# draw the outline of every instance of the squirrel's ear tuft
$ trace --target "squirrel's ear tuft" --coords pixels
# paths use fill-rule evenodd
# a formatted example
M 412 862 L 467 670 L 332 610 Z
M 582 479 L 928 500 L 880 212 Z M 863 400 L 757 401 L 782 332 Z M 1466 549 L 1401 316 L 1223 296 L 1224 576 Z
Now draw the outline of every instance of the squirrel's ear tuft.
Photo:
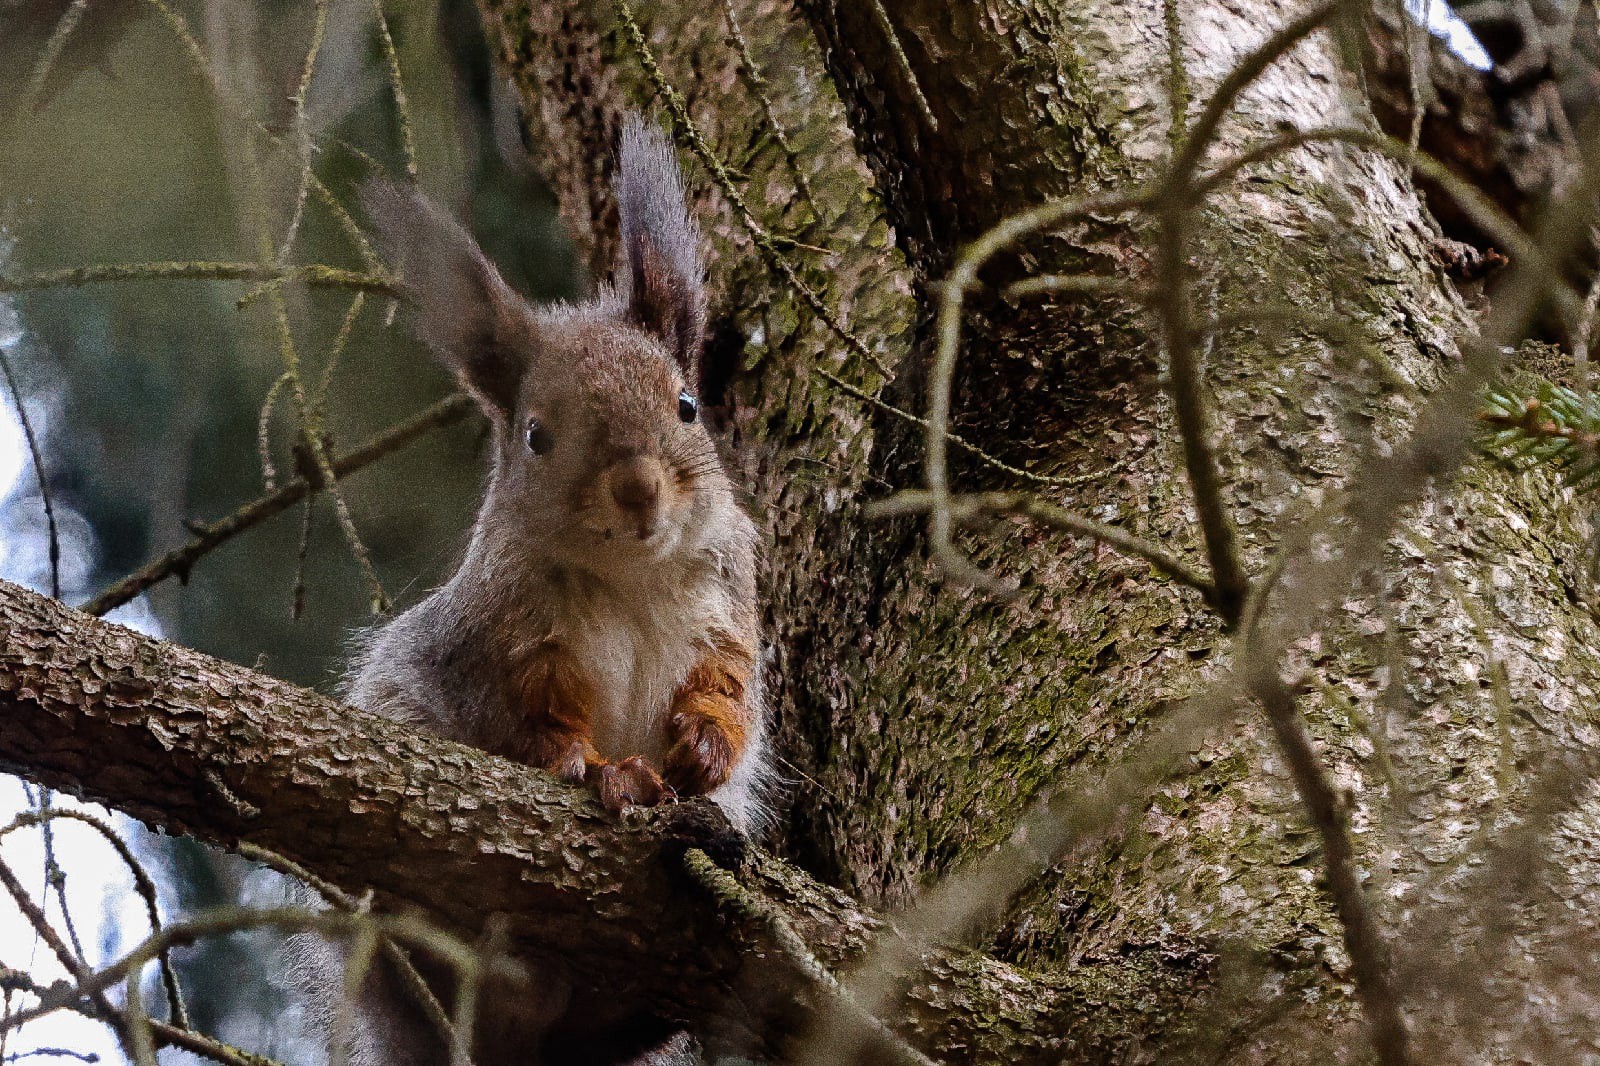
M 507 285 L 466 230 L 435 203 L 414 188 L 375 178 L 361 189 L 361 204 L 375 227 L 380 252 L 416 310 L 416 332 L 465 389 L 475 396 L 488 414 L 508 422 L 513 415 L 532 340 L 532 320 L 526 303 Z
M 699 234 L 686 209 L 682 179 L 672 148 L 662 133 L 635 114 L 624 121 L 618 148 L 616 191 L 622 252 L 617 282 L 632 323 L 662 337 L 687 379 L 693 382 L 704 338 L 706 307 Z

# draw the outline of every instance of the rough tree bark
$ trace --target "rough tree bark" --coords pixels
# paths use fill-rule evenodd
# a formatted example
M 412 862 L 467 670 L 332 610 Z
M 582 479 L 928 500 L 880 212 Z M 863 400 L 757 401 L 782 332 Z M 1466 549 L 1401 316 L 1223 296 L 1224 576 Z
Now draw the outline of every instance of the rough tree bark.
M 1032 576 L 1009 603 L 939 586 L 915 522 L 868 523 L 859 504 L 919 480 L 920 433 L 894 410 L 919 409 L 931 328 L 922 308 L 959 248 L 998 220 L 1041 201 L 1149 176 L 1170 148 L 1168 17 L 1177 12 L 1187 98 L 1199 105 L 1241 56 L 1300 8 L 1283 0 L 984 0 L 980 3 L 730 0 L 744 39 L 731 43 L 721 5 L 639 4 L 638 27 L 660 69 L 648 66 L 616 0 L 481 0 L 506 72 L 521 92 L 533 145 L 602 145 L 625 108 L 684 109 L 705 140 L 693 148 L 721 306 L 706 397 L 741 443 L 738 461 L 771 544 L 764 582 L 781 751 L 793 774 L 778 849 L 821 881 L 877 906 L 908 905 L 931 880 L 1006 838 L 1034 794 L 1066 773 L 1110 777 L 1175 704 L 1229 668 L 1233 644 L 1199 596 L 1116 554 L 1016 525 L 965 542 L 982 564 Z M 1527 793 L 1526 761 L 1592 736 L 1600 675 L 1594 617 L 1571 590 L 1587 527 L 1551 479 L 1481 464 L 1426 499 L 1392 543 L 1384 577 L 1352 592 L 1337 619 L 1297 649 L 1326 682 L 1303 702 L 1331 773 L 1352 799 L 1351 823 L 1378 917 L 1391 930 L 1459 903 L 1451 878 Z M 997 1017 L 1074 1018 L 1077 1002 L 1140 1006 L 1129 1015 L 1084 1014 L 1110 1038 L 1051 1046 L 1077 1061 L 1159 1055 L 1204 1029 L 1276 1059 L 1349 1036 L 1353 1017 L 1339 929 L 1318 886 L 1318 855 L 1259 712 L 1241 705 L 1218 735 L 1195 749 L 1120 831 L 1079 851 L 1028 889 L 970 962 L 1024 983 Z M 1260 574 L 1307 503 L 1337 492 L 1370 440 L 1392 445 L 1426 393 L 1450 371 L 1471 318 L 1429 256 L 1436 232 L 1398 166 L 1347 147 L 1319 144 L 1251 170 L 1208 202 L 1193 256 L 1207 313 L 1232 320 L 1208 366 L 1229 508 L 1250 570 Z M 957 431 L 992 457 L 1038 475 L 1085 478 L 1041 493 L 1201 561 L 1153 324 L 1135 306 L 1108 298 L 1003 300 L 993 291 L 1027 271 L 1149 276 L 1148 228 L 1110 216 L 1028 246 L 992 264 L 971 310 L 957 386 Z M 1290 123 L 1367 125 L 1371 113 L 1328 36 L 1315 34 L 1245 92 L 1212 151 L 1218 159 Z M 1039 1028 L 974 1017 L 960 1034 L 915 1032 L 922 1044 L 956 1061 L 1035 1061 Z M 1522 976 L 1512 995 L 1537 1004 L 1514 1021 L 1552 1023 L 1579 1001 L 1536 971 L 1548 941 L 1510 940 L 1493 962 Z M 1282 309 L 1359 324 L 1382 357 L 1367 362 L 1265 313 Z M 596 169 L 553 168 L 565 212 L 581 229 L 608 212 Z M 1434 1046 L 1480 1038 L 1504 1055 L 1528 1046 L 1515 1024 L 1486 1037 L 1418 1015 Z M 676 958 L 636 977 L 660 1006 L 692 1013 Z M 861 927 L 802 907 L 787 911 L 828 962 L 844 962 L 824 926 Z M 1040 488 L 957 451 L 959 486 Z M 266 813 L 276 800 L 245 763 L 227 785 Z M 1176 993 L 1216 988 L 1224 1014 L 1183 1016 Z M 659 837 L 597 828 L 625 854 L 654 855 Z M 1593 872 L 1571 846 L 1560 877 L 1582 901 Z M 394 737 L 427 765 L 481 757 Z M 82 750 L 73 755 L 78 787 L 111 796 L 114 764 L 89 785 Z M 9 723 L 40 693 L 0 680 Z M 1221 967 L 1196 967 L 1197 948 L 1228 945 Z M 6 760 L 26 773 L 38 753 L 11 744 Z M 1082 1000 L 1050 998 L 1060 982 L 1081 982 Z M 536 796 L 536 775 L 495 768 Z M 595 273 L 607 268 L 603 239 L 587 246 Z M 535 821 L 555 817 L 500 793 Z M 29 657 L 9 653 L 2 679 Z M 70 649 L 82 629 L 50 637 Z
M 882 922 L 842 895 L 765 856 L 749 855 L 715 808 L 704 802 L 608 817 L 590 796 L 538 771 L 411 730 L 252 671 L 83 615 L 12 584 L 0 581 L 0 768 L 121 809 L 157 827 L 232 847 L 244 841 L 276 852 L 354 893 L 372 889 L 380 907 L 419 911 L 448 932 L 473 941 L 498 914 L 521 954 L 566 960 L 593 1015 L 614 1020 L 644 1011 L 691 1026 L 714 1051 L 769 1052 L 807 1020 L 802 1005 L 829 1006 L 763 924 L 686 872 L 685 852 L 697 847 L 736 869 L 747 896 L 796 931 L 822 965 L 835 969 L 859 956 L 882 930 Z M 1032 974 L 969 951 L 939 950 L 927 958 L 895 1027 L 933 1055 L 987 1061 L 1052 1062 L 1067 1054 L 1114 1058 L 1161 1016 L 1176 1017 L 1210 962 L 1203 954 L 1178 958 L 1153 946 L 1057 977 Z
M 886 402 L 918 410 L 931 325 L 917 309 L 959 248 L 1003 217 L 1043 201 L 1148 176 L 1169 151 L 1167 5 L 990 0 L 981 3 L 734 0 L 731 6 L 815 196 L 805 196 L 751 91 L 725 13 L 711 5 L 639 4 L 638 18 L 663 73 L 647 71 L 614 2 L 482 0 L 538 145 L 578 136 L 561 114 L 609 116 L 630 105 L 665 111 L 670 84 L 767 229 L 828 253 L 789 249 L 804 279 L 896 372 L 885 385 L 806 309 L 703 168 L 725 349 L 741 355 L 729 408 L 772 548 L 766 584 L 783 750 L 795 773 L 782 850 L 821 878 L 881 904 L 900 905 L 957 862 L 1002 839 L 1037 790 L 1069 769 L 1109 774 L 1172 702 L 1229 666 L 1230 642 L 1200 599 L 1119 555 L 1026 529 L 972 546 L 981 562 L 1034 575 L 1010 604 L 937 586 L 914 526 L 868 524 L 858 503 L 918 481 L 919 432 L 816 372 L 834 370 Z M 1443 904 L 1441 882 L 1521 797 L 1528 776 L 1496 768 L 1587 736 L 1600 672 L 1593 616 L 1571 591 L 1588 526 L 1553 482 L 1475 465 L 1409 518 L 1383 579 L 1358 591 L 1312 651 L 1327 683 L 1307 704 L 1332 774 L 1353 796 L 1352 822 L 1379 912 L 1391 927 Z M 1249 567 L 1259 575 L 1296 516 L 1340 487 L 1369 440 L 1395 441 L 1425 394 L 1451 370 L 1471 317 L 1431 256 L 1439 234 L 1398 165 L 1353 149 L 1322 144 L 1251 171 L 1208 203 L 1194 257 L 1210 312 L 1243 323 L 1219 339 L 1208 371 L 1230 507 Z M 1272 1017 L 1297 1003 L 1296 1045 L 1349 1022 L 1340 939 L 1314 873 L 1317 858 L 1262 722 L 1244 708 L 1225 739 L 1199 749 L 1126 832 L 1038 882 L 991 941 L 997 957 L 1051 969 L 1138 943 L 1238 942 L 1258 964 L 1238 967 Z M 1076 511 L 1123 525 L 1197 561 L 1201 559 L 1151 322 L 1119 301 L 976 299 L 956 397 L 957 431 L 996 457 L 1042 475 L 1102 475 L 1046 494 Z M 1372 125 L 1371 111 L 1329 34 L 1317 33 L 1245 92 L 1210 155 L 1215 160 L 1289 125 Z M 1177 3 L 1187 95 L 1195 112 L 1234 63 L 1303 6 L 1278 0 Z M 1148 231 L 1111 217 L 1026 248 L 985 271 L 992 288 L 1027 271 L 1148 276 Z M 1357 324 L 1382 358 L 1365 363 L 1304 329 L 1273 328 L 1272 310 Z M 960 486 L 1029 488 L 956 451 Z

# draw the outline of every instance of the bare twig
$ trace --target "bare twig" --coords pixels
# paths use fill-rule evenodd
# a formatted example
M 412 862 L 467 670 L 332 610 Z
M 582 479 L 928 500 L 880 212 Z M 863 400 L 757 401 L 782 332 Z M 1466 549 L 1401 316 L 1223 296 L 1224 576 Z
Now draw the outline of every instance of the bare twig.
M 936 320 L 937 346 L 927 388 L 928 402 L 925 437 L 925 480 L 931 496 L 928 533 L 931 553 L 944 571 L 955 580 L 996 593 L 1009 593 L 1012 589 L 970 562 L 951 541 L 950 490 L 948 468 L 948 448 L 952 385 L 960 338 L 962 310 L 966 294 L 976 286 L 977 273 L 983 264 L 1000 250 L 1031 233 L 1091 215 L 1114 214 L 1144 205 L 1149 195 L 1144 189 L 1050 202 L 1002 221 L 963 250 L 942 288 Z
M 1180 151 L 1176 152 L 1164 178 L 1169 189 L 1177 189 L 1188 184 L 1205 153 L 1215 139 L 1217 131 L 1239 95 L 1275 62 L 1312 33 L 1323 26 L 1343 8 L 1352 4 L 1355 0 L 1322 0 L 1278 29 L 1265 41 L 1234 65 L 1207 101 L 1206 106 L 1189 129 Z
M 46 521 L 51 595 L 57 599 L 61 599 L 60 560 L 61 550 L 56 518 L 46 470 L 37 437 L 28 414 L 5 347 L 0 344 L 0 372 L 15 408 L 29 454 Z
M 176 1027 L 160 1019 L 149 1019 L 152 1035 L 159 1046 L 183 1049 L 227 1066 L 284 1066 L 276 1060 L 238 1048 L 201 1033 Z M 6 983 L 37 997 L 58 994 L 58 989 L 39 986 L 25 975 L 12 970 L 3 970 Z M 102 1020 L 99 1015 L 80 1001 L 63 1004 L 59 1009 L 72 1011 L 91 1020 Z M 0 1021 L 0 1029 L 6 1029 L 4 1035 L 10 1035 L 9 1022 Z M 18 1056 L 7 1056 L 5 1061 L 11 1061 Z
M 786 128 L 776 113 L 767 82 L 749 47 L 731 0 L 722 0 L 724 15 L 728 25 L 730 38 L 740 58 L 740 67 L 747 85 L 760 104 L 768 126 L 784 156 L 799 192 L 816 212 L 817 204 L 799 158 L 789 139 Z
M 692 847 L 684 854 L 683 863 L 686 872 L 716 901 L 720 908 L 759 931 L 771 942 L 788 965 L 798 973 L 829 1012 L 830 1021 L 845 1015 L 851 1026 L 876 1055 L 873 1061 L 884 1061 L 906 1066 L 933 1066 L 933 1060 L 908 1045 L 878 1018 L 863 1010 L 826 967 L 814 955 L 788 922 L 740 883 L 734 875 L 720 867 L 702 850 Z
M 1423 128 L 1426 108 L 1423 87 L 1429 76 L 1431 49 L 1429 25 L 1432 13 L 1432 0 L 1422 0 L 1422 9 L 1420 13 L 1421 33 L 1417 34 L 1417 28 L 1408 8 L 1408 0 L 1397 0 L 1397 15 L 1401 26 L 1403 47 L 1406 53 L 1406 61 L 1409 101 L 1412 112 L 1407 144 L 1408 150 L 1405 175 L 1407 182 L 1412 181 Z
M 454 1025 L 441 1004 L 404 949 L 393 940 L 384 938 L 381 949 L 405 985 L 406 989 L 440 1035 L 446 1047 L 454 1044 Z M 260 863 L 296 879 L 311 888 L 330 904 L 352 913 L 362 910 L 360 900 L 285 856 L 245 841 L 239 847 L 239 854 L 246 859 Z
M 329 392 L 334 374 L 347 347 L 352 330 L 364 307 L 365 294 L 359 292 L 353 297 L 332 344 L 312 401 L 312 413 L 314 425 L 323 425 Z
M 381 613 L 388 609 L 388 599 L 369 554 L 356 526 L 329 459 L 320 423 L 315 417 L 302 377 L 299 357 L 282 288 L 275 285 L 267 287 L 266 292 L 276 330 L 279 353 L 284 365 L 284 376 L 299 415 L 302 441 L 320 475 L 322 486 L 332 500 L 341 529 L 371 591 L 372 613 Z M 256 230 L 257 252 L 264 268 L 276 265 L 259 165 L 252 140 L 247 137 L 240 146 Z M 305 62 L 308 80 L 321 39 L 321 32 L 315 34 Z M 302 180 L 309 169 L 309 163 L 302 173 Z
M 79 608 L 87 613 L 100 615 L 128 602 L 147 589 L 173 575 L 186 576 L 193 564 L 212 550 L 239 533 L 283 512 L 305 497 L 314 487 L 303 478 L 297 478 L 271 493 L 255 499 L 224 518 L 198 529 L 185 545 L 155 559 L 113 585 Z M 393 426 L 346 455 L 330 461 L 336 475 L 343 479 L 376 461 L 411 444 L 439 428 L 457 422 L 475 408 L 470 400 L 460 393 L 439 402 L 409 420 Z
M 375 926 L 385 935 L 422 947 L 454 968 L 469 964 L 476 954 L 471 947 L 414 916 L 357 914 L 292 907 L 260 909 L 221 906 L 153 934 L 121 958 L 94 972 L 74 973 L 74 983 L 40 991 L 37 1004 L 17 1012 L 6 1025 L 13 1029 L 86 999 L 102 1000 L 106 990 L 124 981 L 166 950 L 191 944 L 208 937 L 260 928 L 274 928 L 289 932 L 308 931 L 338 936 L 350 936 L 365 926 Z M 508 960 L 498 960 L 493 967 L 498 974 L 520 976 L 520 968 Z M 0 862 L 0 884 L 15 878 Z M 24 892 L 22 899 L 31 907 Z M 111 1007 L 111 1016 L 119 1014 Z
M 378 942 L 377 936 L 371 923 L 361 923 L 353 934 L 344 962 L 343 978 L 328 1033 L 329 1066 L 349 1066 L 357 1012 L 362 987 L 368 978 Z M 362 906 L 354 913 L 367 914 L 364 900 Z
M 928 100 L 922 90 L 918 79 L 896 31 L 881 0 L 867 0 L 867 5 L 877 26 L 884 36 L 886 45 L 895 61 L 895 65 L 912 97 L 918 113 L 930 131 L 937 132 L 939 125 Z
M 1409 1039 L 1386 945 L 1361 884 L 1346 810 L 1319 760 L 1299 711 L 1293 691 L 1279 678 L 1276 663 L 1265 660 L 1247 661 L 1250 688 L 1264 709 L 1304 809 L 1321 838 L 1324 872 L 1352 963 L 1356 986 L 1379 1059 L 1386 1066 L 1402 1066 L 1410 1062 Z
M 291 597 L 291 619 L 298 620 L 303 616 L 306 599 L 306 566 L 309 555 L 314 519 L 315 492 L 313 492 L 303 503 L 296 553 L 295 566 Z
M 124 978 L 124 1005 L 121 1014 L 128 1036 L 126 1043 L 129 1056 L 137 1066 L 158 1066 L 154 1039 L 149 1016 L 143 1007 L 141 986 L 143 974 L 135 969 Z
M 257 447 L 262 473 L 264 487 L 269 491 L 277 489 L 277 473 L 271 452 L 271 422 L 277 399 L 283 388 L 288 382 L 289 376 L 287 370 L 274 380 L 267 392 L 260 409 L 257 421 Z
M 178 1027 L 167 1021 L 151 1018 L 148 1023 L 153 1039 L 159 1046 L 178 1048 L 228 1066 L 284 1066 L 278 1061 L 266 1056 L 233 1046 L 208 1035 L 191 1029 Z
M 398 55 L 383 4 L 383 0 L 372 0 L 373 11 L 396 111 L 396 116 L 400 131 L 406 174 L 413 182 L 418 178 L 416 139 Z
M 72 0 L 55 25 L 24 90 L 18 109 L 18 114 L 26 114 L 35 109 L 62 50 L 80 22 L 88 4 L 88 0 Z
M 1482 192 L 1450 171 L 1430 155 L 1420 152 L 1413 161 L 1416 170 L 1428 181 L 1438 185 L 1476 226 L 1505 249 L 1512 258 L 1536 266 L 1544 279 L 1546 297 L 1555 301 L 1565 314 L 1578 317 L 1581 303 L 1559 270 L 1555 269 L 1546 249 Z M 1370 130 L 1342 127 L 1324 127 L 1285 133 L 1268 138 L 1195 179 L 1189 194 L 1197 201 L 1233 179 L 1244 168 L 1273 158 L 1294 148 L 1315 143 L 1341 142 L 1366 148 L 1403 163 L 1409 150 L 1403 142 Z
M 1238 545 L 1235 527 L 1224 502 L 1224 485 L 1215 446 L 1209 390 L 1204 379 L 1200 345 L 1192 317 L 1188 256 L 1190 213 L 1186 207 L 1168 205 L 1159 213 L 1159 238 L 1155 251 L 1157 297 L 1155 307 L 1168 359 L 1168 376 L 1182 454 L 1206 550 L 1214 592 L 1213 605 L 1227 626 L 1237 625 L 1249 595 L 1250 583 Z
M 1099 470 L 1086 474 L 1064 475 L 1046 475 L 1014 466 L 996 457 L 954 432 L 946 432 L 945 437 L 951 445 L 971 455 L 984 465 L 1010 476 L 1035 484 L 1056 487 L 1072 487 L 1098 481 L 1127 461 L 1127 456 Z M 874 409 L 926 430 L 928 424 L 927 420 L 865 391 L 821 367 L 816 367 L 813 372 L 839 390 Z
M 293 112 L 293 130 L 301 160 L 300 171 L 291 216 L 275 260 L 281 265 L 287 262 L 302 223 L 313 171 L 314 159 L 306 112 L 306 103 L 325 33 L 329 9 L 329 0 L 315 0 L 311 40 L 303 63 L 301 76 L 291 100 Z
M 1179 150 L 1185 138 L 1190 95 L 1187 72 L 1183 57 L 1182 26 L 1179 0 L 1163 0 L 1163 7 L 1168 63 L 1167 91 L 1169 110 L 1169 143 L 1174 154 Z
M 128 1028 L 123 1022 L 120 1013 L 105 995 L 105 985 L 94 986 L 92 973 L 61 939 L 43 911 L 29 896 L 8 864 L 0 858 L 0 882 L 37 935 L 47 944 L 61 965 L 74 979 L 82 991 L 70 998 L 71 1003 L 86 998 L 91 999 L 99 1016 L 111 1025 L 126 1049 L 131 1050 Z M 38 1007 L 21 1009 L 7 1017 L 4 1024 L 9 1028 L 16 1028 L 28 1021 Z
M 1400 373 L 1388 356 L 1367 337 L 1359 323 L 1336 313 L 1327 313 L 1296 305 L 1267 303 L 1242 308 L 1216 317 L 1201 326 L 1201 332 L 1213 338 L 1221 338 L 1233 331 L 1245 328 L 1277 327 L 1282 329 L 1300 331 L 1323 337 L 1331 348 L 1346 348 L 1369 366 L 1386 385 L 1400 392 L 1416 392 L 1415 386 Z
M 1197 590 L 1210 602 L 1216 591 L 1204 575 L 1154 544 L 1117 528 L 1075 514 L 1041 499 L 1024 493 L 991 492 L 951 496 L 949 506 L 952 522 L 958 526 L 985 515 L 1011 515 L 1024 517 L 1060 531 L 1093 539 L 1132 557 L 1142 559 L 1170 578 Z M 867 516 L 874 517 L 928 513 L 934 504 L 932 493 L 924 491 L 908 490 L 866 505 Z
M 473 1034 L 476 1028 L 482 986 L 486 971 L 505 950 L 508 937 L 507 924 L 503 915 L 491 915 L 478 942 L 478 954 L 456 972 L 457 992 L 452 1019 L 454 1030 L 449 1044 L 450 1066 L 472 1066 L 470 1055 Z
M 1500 363 L 1500 351 L 1523 334 L 1549 282 L 1542 260 L 1515 263 L 1478 335 L 1464 340 L 1464 368 L 1437 391 L 1416 420 L 1412 437 L 1388 454 L 1369 456 L 1356 473 L 1338 508 L 1313 519 L 1312 526 L 1330 530 L 1341 523 L 1348 533 L 1333 553 L 1307 553 L 1288 566 L 1283 585 L 1293 585 L 1296 597 L 1273 618 L 1252 626 L 1238 660 L 1248 666 L 1250 687 L 1266 709 L 1287 759 L 1302 764 L 1292 768 L 1309 816 L 1323 834 L 1330 889 L 1354 964 L 1358 988 L 1376 1049 L 1387 1063 L 1408 1062 L 1405 1028 L 1394 983 L 1387 971 L 1389 952 L 1359 890 L 1348 841 L 1334 840 L 1343 833 L 1336 797 L 1316 779 L 1321 773 L 1295 710 L 1292 695 L 1278 675 L 1286 652 L 1312 618 L 1380 562 L 1384 545 L 1404 509 L 1414 502 L 1433 480 L 1452 471 L 1467 455 L 1474 399 Z M 1541 243 L 1552 261 L 1562 261 L 1589 226 L 1596 177 L 1590 168 L 1583 183 L 1552 210 L 1541 228 Z
M 1033 275 L 1010 284 L 1002 293 L 1008 300 L 1035 295 L 1112 295 L 1133 296 L 1144 300 L 1149 298 L 1148 289 L 1131 279 L 1099 275 L 1079 274 Z
M 401 296 L 398 287 L 391 278 L 319 264 L 284 268 L 270 263 L 239 263 L 200 261 L 158 262 L 95 265 L 12 277 L 0 275 L 0 293 L 13 293 L 111 282 L 180 279 L 211 280 L 249 280 L 294 279 L 310 286 L 375 292 L 394 297 Z
M 32 826 L 48 829 L 54 822 L 64 820 L 75 821 L 92 829 L 113 849 L 133 880 L 135 892 L 144 903 L 152 933 L 162 928 L 155 883 L 126 842 L 103 820 L 90 812 L 67 808 L 49 808 L 22 812 L 0 831 L 0 840 L 19 829 Z M 169 1018 L 176 1027 L 188 1029 L 189 1022 L 175 970 L 167 953 L 159 955 L 163 982 L 168 1002 Z

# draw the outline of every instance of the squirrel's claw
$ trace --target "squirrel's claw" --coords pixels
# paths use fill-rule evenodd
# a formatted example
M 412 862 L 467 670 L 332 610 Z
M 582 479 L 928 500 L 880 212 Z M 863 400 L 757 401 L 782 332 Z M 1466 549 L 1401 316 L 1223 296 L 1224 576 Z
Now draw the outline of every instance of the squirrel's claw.
M 584 784 L 590 776 L 591 769 L 588 763 L 589 747 L 586 741 L 578 740 L 572 742 L 551 769 L 559 777 L 573 784 Z
M 642 756 L 633 756 L 620 762 L 601 764 L 590 768 L 588 779 L 603 806 L 614 813 L 628 806 L 656 806 L 676 794 L 644 760 Z
M 672 722 L 678 739 L 666 756 L 666 778 L 680 794 L 692 796 L 708 794 L 726 782 L 732 773 L 735 754 L 732 744 L 724 728 L 711 720 L 694 716 L 679 716 Z

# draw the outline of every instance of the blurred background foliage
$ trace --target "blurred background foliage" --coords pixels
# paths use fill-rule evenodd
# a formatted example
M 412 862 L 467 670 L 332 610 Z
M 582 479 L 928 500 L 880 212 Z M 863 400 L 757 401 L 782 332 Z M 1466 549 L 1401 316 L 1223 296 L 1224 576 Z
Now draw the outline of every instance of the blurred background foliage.
M 317 10 L 311 0 L 182 0 L 0 1 L 0 276 L 98 264 L 174 260 L 259 261 L 242 144 L 250 137 L 259 152 L 268 226 L 278 240 L 293 217 L 301 163 L 292 103 Z M 213 521 L 263 492 L 257 416 L 284 367 L 267 298 L 236 306 L 252 283 L 165 279 L 43 290 L 9 298 L 21 335 L 9 349 L 22 392 L 40 424 L 48 484 L 68 536 L 64 597 L 75 604 L 152 556 L 183 544 L 191 521 Z M 464 216 L 515 286 L 542 299 L 573 294 L 576 271 L 547 190 L 532 173 L 469 0 L 402 0 L 385 5 L 408 95 L 420 184 Z M 325 496 L 312 500 L 301 617 L 291 616 L 304 512 L 300 507 L 242 535 L 196 564 L 185 587 L 171 580 L 153 589 L 137 615 L 175 641 L 330 692 L 335 687 L 349 635 L 370 621 L 371 593 Z M 387 594 L 402 608 L 448 574 L 465 539 L 480 484 L 480 422 L 453 425 L 354 476 L 343 492 Z M 376 167 L 403 172 L 403 139 L 373 4 L 367 0 L 333 2 L 305 109 L 316 175 L 354 212 L 355 188 Z M 383 298 L 368 299 L 329 384 L 326 430 L 338 452 L 449 393 L 450 382 L 409 337 Z M 263 1023 L 283 1009 L 281 991 L 270 984 L 263 934 L 241 934 L 194 949 L 182 958 L 183 980 L 198 1027 L 269 1054 L 287 1054 L 286 1033 Z M 260 873 L 200 845 L 138 833 L 144 852 L 162 871 L 172 917 L 262 892 Z M 308 386 L 319 380 L 351 294 L 287 285 L 287 305 Z M 45 588 L 42 515 L 30 472 L 6 505 L 7 575 Z M 290 261 L 363 268 L 358 251 L 327 209 L 311 198 Z M 294 402 L 279 397 L 268 441 L 280 478 L 292 475 L 299 428 Z M 182 16 L 224 88 L 221 100 L 200 75 L 167 14 Z M 45 71 L 53 34 L 63 46 Z

